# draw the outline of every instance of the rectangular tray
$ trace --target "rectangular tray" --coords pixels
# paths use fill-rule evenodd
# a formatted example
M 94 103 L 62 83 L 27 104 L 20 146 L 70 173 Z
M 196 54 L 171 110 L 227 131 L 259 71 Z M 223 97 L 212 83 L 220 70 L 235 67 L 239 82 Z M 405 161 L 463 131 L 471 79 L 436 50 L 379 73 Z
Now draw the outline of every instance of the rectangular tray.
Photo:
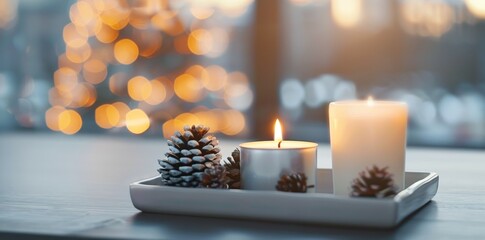
M 386 228 L 396 226 L 404 219 L 432 199 L 438 190 L 439 177 L 437 173 L 417 172 L 405 172 L 406 188 L 391 199 L 353 198 L 332 195 L 332 173 L 331 169 L 317 169 L 317 186 L 316 193 L 292 193 L 272 191 L 233 190 L 170 187 L 161 185 L 161 180 L 159 176 L 130 184 L 130 193 L 133 204 L 136 208 L 144 212 L 202 216 L 221 217 L 297 222 L 316 224 L 327 224 Z

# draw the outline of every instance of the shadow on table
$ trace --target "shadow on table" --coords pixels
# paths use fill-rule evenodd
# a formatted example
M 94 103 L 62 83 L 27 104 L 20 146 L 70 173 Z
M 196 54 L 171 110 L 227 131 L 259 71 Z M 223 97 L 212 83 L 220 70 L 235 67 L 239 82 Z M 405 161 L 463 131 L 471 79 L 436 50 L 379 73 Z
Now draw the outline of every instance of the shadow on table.
M 283 239 L 318 238 L 326 237 L 333 238 L 337 238 L 379 239 L 383 238 L 387 239 L 413 237 L 418 236 L 421 232 L 427 230 L 420 227 L 420 222 L 435 218 L 437 211 L 437 203 L 431 202 L 412 215 L 399 226 L 392 229 L 380 229 L 313 225 L 293 223 L 285 223 L 251 220 L 187 216 L 164 214 L 160 214 L 138 213 L 120 223 L 115 224 L 83 233 L 84 236 L 101 236 L 127 238 L 150 239 L 156 238 L 177 239 Z

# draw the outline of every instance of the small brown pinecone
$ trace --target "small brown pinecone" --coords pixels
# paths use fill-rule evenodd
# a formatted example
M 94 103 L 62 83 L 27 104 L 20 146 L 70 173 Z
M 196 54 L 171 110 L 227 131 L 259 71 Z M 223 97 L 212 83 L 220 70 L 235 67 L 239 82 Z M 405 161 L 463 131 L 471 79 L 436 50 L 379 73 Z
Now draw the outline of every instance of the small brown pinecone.
M 223 166 L 226 170 L 227 183 L 230 189 L 240 189 L 240 153 L 239 149 L 236 148 L 232 153 L 232 157 L 228 157 Z
M 212 168 L 209 168 L 205 169 L 203 174 L 201 174 L 201 179 L 199 187 L 206 188 L 212 188 L 227 189 L 228 187 L 227 183 L 226 182 L 226 171 L 223 166 L 219 165 L 217 165 Z
M 307 192 L 307 178 L 305 174 L 303 173 L 291 173 L 293 174 L 282 175 L 279 180 L 276 186 L 277 191 L 292 192 L 296 192 L 303 193 Z
M 367 197 L 382 198 L 394 196 L 396 193 L 396 188 L 393 181 L 392 175 L 387 171 L 388 167 L 380 168 L 375 165 L 371 168 L 366 170 L 359 173 L 359 177 L 353 180 L 351 187 L 352 189 L 350 196 L 355 197 Z

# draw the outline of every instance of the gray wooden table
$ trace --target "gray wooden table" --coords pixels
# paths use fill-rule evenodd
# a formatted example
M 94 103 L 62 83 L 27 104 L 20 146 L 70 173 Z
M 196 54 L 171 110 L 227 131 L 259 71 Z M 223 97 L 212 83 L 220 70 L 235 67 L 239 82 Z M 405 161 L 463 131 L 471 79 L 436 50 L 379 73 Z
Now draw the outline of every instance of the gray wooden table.
M 147 139 L 134 137 L 120 138 L 98 135 L 67 136 L 51 134 L 34 134 L 30 133 L 10 134 L 0 134 L 0 239 L 106 238 L 115 239 L 259 239 L 388 238 L 437 239 L 485 239 L 485 151 L 444 149 L 408 148 L 406 167 L 407 171 L 434 171 L 440 175 L 440 187 L 434 200 L 413 215 L 397 228 L 384 230 L 252 221 L 141 213 L 133 207 L 129 196 L 128 185 L 132 182 L 156 175 L 157 161 L 167 149 L 163 139 Z M 318 150 L 319 168 L 331 166 L 329 145 L 322 144 Z M 223 155 L 227 157 L 239 142 L 222 140 Z

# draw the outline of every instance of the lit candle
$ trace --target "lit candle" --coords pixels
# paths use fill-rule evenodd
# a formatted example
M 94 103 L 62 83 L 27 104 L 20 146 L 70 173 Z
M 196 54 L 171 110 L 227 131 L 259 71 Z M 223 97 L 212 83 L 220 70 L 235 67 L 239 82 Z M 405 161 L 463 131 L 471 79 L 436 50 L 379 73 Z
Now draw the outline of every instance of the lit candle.
M 317 153 L 317 144 L 312 142 L 294 141 L 283 140 L 282 133 L 282 129 L 279 120 L 276 120 L 274 132 L 274 141 L 265 141 L 249 142 L 240 144 L 241 152 L 241 188 L 255 190 L 274 190 L 281 175 L 292 173 L 304 173 L 307 177 L 307 185 L 315 185 L 315 177 Z
M 334 194 L 349 196 L 351 189 L 352 180 L 358 177 L 359 173 L 375 165 L 381 168 L 386 167 L 393 177 L 394 183 L 398 189 L 403 189 L 404 185 L 404 176 L 407 120 L 408 113 L 406 104 L 402 102 L 382 101 L 374 101 L 371 97 L 366 101 L 343 101 L 330 103 L 329 111 L 330 136 L 332 153 L 333 179 Z

